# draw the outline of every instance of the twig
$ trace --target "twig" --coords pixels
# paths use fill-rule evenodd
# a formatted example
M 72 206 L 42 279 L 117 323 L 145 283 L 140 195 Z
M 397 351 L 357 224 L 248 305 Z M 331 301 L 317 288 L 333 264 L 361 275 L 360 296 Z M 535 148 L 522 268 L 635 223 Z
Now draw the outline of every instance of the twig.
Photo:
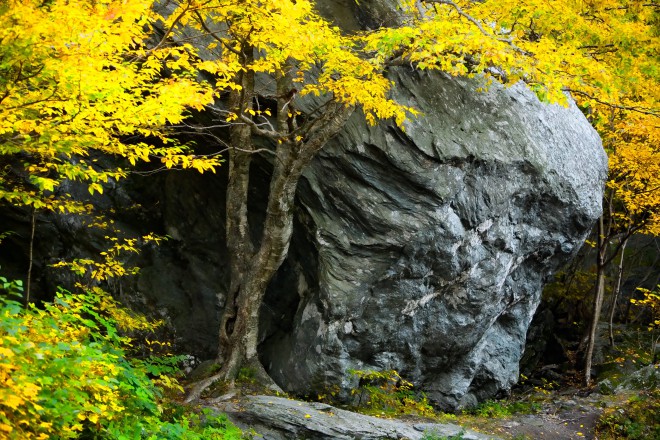
M 26 292 L 25 307 L 27 308 L 29 304 L 30 297 L 31 281 L 32 270 L 33 264 L 33 258 L 34 240 L 36 224 L 36 208 L 33 207 L 31 218 L 31 233 L 29 245 L 29 262 L 27 275 L 26 286 Z
M 492 37 L 493 35 L 487 32 L 482 26 L 480 22 L 468 14 L 463 11 L 457 4 L 450 0 L 422 0 L 426 3 L 430 3 L 443 4 L 448 5 L 454 8 L 458 14 L 462 16 L 475 25 L 483 34 L 487 36 Z M 505 41 L 510 43 L 509 39 Z

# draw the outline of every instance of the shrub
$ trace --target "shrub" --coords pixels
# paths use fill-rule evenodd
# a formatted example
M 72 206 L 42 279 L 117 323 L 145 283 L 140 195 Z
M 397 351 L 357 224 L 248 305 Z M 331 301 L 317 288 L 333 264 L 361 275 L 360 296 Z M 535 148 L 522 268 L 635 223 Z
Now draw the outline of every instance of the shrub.
M 176 370 L 177 357 L 157 357 L 139 360 L 129 358 L 127 354 L 132 341 L 120 332 L 121 327 L 129 330 L 150 329 L 154 324 L 127 311 L 98 289 L 75 295 L 60 289 L 53 301 L 39 309 L 32 305 L 27 309 L 10 297 L 21 294 L 21 285 L 3 280 L 0 286 L 7 294 L 0 296 L 0 438 L 25 440 L 54 438 L 98 438 L 124 440 L 145 439 L 241 439 L 241 432 L 222 416 L 164 413 L 167 404 L 163 397 L 164 389 L 181 390 L 176 380 L 167 375 Z
M 643 392 L 640 395 L 630 398 L 625 404 L 618 408 L 613 408 L 605 412 L 600 418 L 596 429 L 598 438 L 603 439 L 632 439 L 630 440 L 655 439 L 660 438 L 660 390 L 654 388 L 654 390 Z
M 436 414 L 424 394 L 417 395 L 414 391 L 412 383 L 403 380 L 396 370 L 377 371 L 349 370 L 349 373 L 359 379 L 359 387 L 352 389 L 352 394 L 357 397 L 356 407 L 363 412 L 378 415 L 416 415 L 435 418 Z
M 463 440 L 464 438 L 464 434 L 465 433 L 461 432 L 455 435 L 446 436 L 438 434 L 434 432 L 424 432 L 423 436 L 422 436 L 421 440 Z

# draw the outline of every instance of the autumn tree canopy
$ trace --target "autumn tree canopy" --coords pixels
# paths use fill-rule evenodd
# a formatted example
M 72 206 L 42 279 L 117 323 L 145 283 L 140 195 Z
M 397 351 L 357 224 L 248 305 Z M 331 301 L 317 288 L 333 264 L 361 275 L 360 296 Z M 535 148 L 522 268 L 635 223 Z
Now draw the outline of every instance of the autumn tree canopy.
M 62 179 L 84 182 L 91 193 L 102 192 L 104 183 L 124 177 L 127 171 L 121 168 L 105 169 L 94 164 L 94 154 L 109 154 L 124 157 L 131 164 L 165 154 L 176 157 L 177 163 L 182 159 L 183 146 L 169 136 L 166 125 L 180 122 L 190 109 L 201 109 L 210 99 L 210 91 L 206 85 L 197 81 L 185 51 L 177 46 L 150 48 L 145 45 L 151 33 L 148 26 L 156 19 L 149 1 L 96 1 L 78 0 L 45 2 L 33 0 L 0 2 L 0 165 L 0 199 L 10 203 L 60 211 L 79 212 L 84 209 L 79 202 L 56 190 Z M 204 169 L 219 162 L 213 160 L 200 162 L 189 157 L 184 165 Z
M 310 0 L 174 0 L 161 3 L 160 17 L 142 0 L 54 0 L 50 2 L 8 0 L 0 10 L 0 153 L 4 166 L 0 171 L 0 199 L 37 208 L 75 210 L 75 201 L 60 202 L 57 186 L 64 179 L 87 182 L 90 192 L 101 191 L 106 180 L 124 177 L 125 169 L 103 169 L 93 164 L 92 153 L 119 155 L 132 164 L 139 160 L 158 160 L 165 168 L 192 167 L 202 171 L 218 165 L 218 156 L 203 157 L 184 149 L 172 132 L 191 109 L 208 111 L 229 134 L 224 138 L 215 137 L 218 151 L 225 150 L 229 172 L 226 227 L 231 279 L 219 330 L 221 372 L 193 389 L 192 398 L 215 379 L 233 379 L 241 366 L 253 366 L 262 380 L 269 380 L 257 357 L 258 312 L 266 287 L 286 256 L 293 227 L 292 211 L 298 179 L 315 154 L 339 131 L 357 107 L 371 124 L 390 119 L 402 130 L 406 118 L 417 117 L 415 110 L 391 99 L 387 70 L 397 67 L 438 71 L 511 85 L 523 81 L 545 102 L 565 104 L 570 92 L 609 143 L 617 176 L 611 181 L 632 214 L 642 199 L 646 218 L 656 215 L 654 173 L 648 164 L 657 163 L 658 115 L 658 3 L 654 0 L 577 1 L 573 0 L 400 0 L 397 25 L 348 34 L 319 16 Z M 262 235 L 253 237 L 247 215 L 250 164 L 256 153 L 272 158 L 273 170 Z M 267 148 L 255 146 L 256 137 L 266 141 Z M 646 164 L 636 168 L 626 161 Z

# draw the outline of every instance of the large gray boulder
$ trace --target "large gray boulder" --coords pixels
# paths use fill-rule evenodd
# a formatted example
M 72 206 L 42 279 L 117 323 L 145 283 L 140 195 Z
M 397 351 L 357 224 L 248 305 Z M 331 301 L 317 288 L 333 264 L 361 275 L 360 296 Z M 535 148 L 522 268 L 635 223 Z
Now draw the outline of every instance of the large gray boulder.
M 578 250 L 600 212 L 607 161 L 597 134 L 574 104 L 564 107 L 541 103 L 524 85 L 494 86 L 481 93 L 482 82 L 404 68 L 391 72 L 396 100 L 423 113 L 407 123 L 405 132 L 387 123 L 369 128 L 360 114 L 355 114 L 343 132 L 324 149 L 304 175 L 298 191 L 298 215 L 290 255 L 271 286 L 262 313 L 262 360 L 273 378 L 288 392 L 312 395 L 338 389 L 346 399 L 356 383 L 350 369 L 395 369 L 425 391 L 433 402 L 446 409 L 467 406 L 509 390 L 516 381 L 528 326 L 538 305 L 543 283 Z M 218 305 L 223 307 L 225 279 L 222 251 L 222 185 L 192 184 L 177 177 L 167 179 L 165 229 L 184 246 L 185 261 L 194 262 L 183 272 L 172 262 L 164 272 L 160 263 L 146 270 L 139 287 L 143 291 L 175 291 L 163 300 L 174 312 L 185 339 L 213 346 Z M 399 19 L 392 2 L 369 0 L 358 4 L 344 0 L 318 1 L 321 12 L 347 30 L 393 24 Z M 267 190 L 268 163 L 263 160 L 254 171 L 253 226 L 258 229 Z M 179 299 L 183 296 L 190 302 L 189 313 Z M 186 319 L 196 330 L 185 330 Z M 190 274 L 183 287 L 179 279 Z
M 599 213 L 607 162 L 599 138 L 574 103 L 567 107 L 543 104 L 521 84 L 506 88 L 493 84 L 487 92 L 478 92 L 481 82 L 406 69 L 392 72 L 396 99 L 423 112 L 407 123 L 405 132 L 385 123 L 372 128 L 356 113 L 344 131 L 321 152 L 300 181 L 294 234 L 288 258 L 271 285 L 262 312 L 261 358 L 271 375 L 287 391 L 308 396 L 333 390 L 347 398 L 356 381 L 349 369 L 393 369 L 425 391 L 435 404 L 449 410 L 506 392 L 516 382 L 527 329 L 538 304 L 543 283 L 578 250 Z M 119 280 L 113 291 L 144 309 L 168 318 L 181 349 L 207 358 L 216 354 L 218 321 L 227 288 L 227 258 L 224 243 L 224 173 L 213 176 L 178 171 L 141 180 L 138 176 L 105 192 L 99 205 L 116 208 L 118 225 L 129 236 L 154 231 L 170 235 L 170 241 L 157 248 L 147 248 L 135 262 L 143 268 L 134 284 Z M 38 217 L 33 278 L 38 287 L 66 283 L 44 265 L 60 259 L 93 255 L 104 248 L 103 231 L 94 235 L 86 225 L 68 217 Z M 2 226 L 19 232 L 3 242 L 0 260 L 4 270 L 24 275 L 27 260 L 29 229 L 29 212 L 2 213 Z M 254 163 L 252 225 L 258 231 L 268 184 L 269 165 L 266 160 Z
M 543 104 L 521 84 L 508 88 L 493 84 L 488 92 L 478 92 L 479 81 L 403 69 L 393 73 L 398 101 L 417 107 L 423 114 L 407 123 L 405 132 L 387 124 L 369 128 L 357 114 L 342 133 L 324 149 L 306 173 L 299 189 L 301 224 L 306 224 L 306 237 L 294 241 L 290 259 L 272 289 L 264 313 L 263 361 L 273 378 L 287 390 L 301 395 L 336 388 L 345 391 L 356 385 L 349 369 L 394 369 L 426 391 L 433 402 L 448 409 L 469 405 L 509 390 L 516 381 L 527 328 L 539 303 L 543 283 L 578 250 L 601 211 L 601 199 L 607 164 L 599 138 L 574 103 L 566 107 Z

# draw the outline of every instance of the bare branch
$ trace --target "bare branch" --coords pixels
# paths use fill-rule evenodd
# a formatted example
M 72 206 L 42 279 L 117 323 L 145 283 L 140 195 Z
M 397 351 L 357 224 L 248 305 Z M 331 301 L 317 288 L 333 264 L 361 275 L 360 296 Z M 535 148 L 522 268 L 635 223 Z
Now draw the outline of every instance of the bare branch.
M 216 40 L 221 43 L 224 48 L 235 54 L 240 55 L 240 51 L 237 50 L 228 45 L 226 41 L 222 38 L 218 36 L 219 32 L 213 32 L 207 25 L 204 19 L 198 11 L 193 11 L 197 17 L 200 24 L 205 31 L 212 37 Z
M 480 22 L 468 14 L 463 11 L 457 4 L 450 0 L 423 0 L 424 3 L 428 3 L 443 4 L 448 5 L 455 9 L 457 13 L 465 18 L 476 26 L 484 35 L 488 36 L 493 37 L 493 35 L 487 32 L 483 27 Z
M 255 135 L 266 137 L 276 141 L 281 140 L 284 136 L 280 132 L 264 129 L 262 128 L 249 117 L 242 114 L 239 119 L 249 125 L 252 131 Z
M 425 3 L 442 4 L 450 6 L 460 15 L 476 26 L 483 35 L 494 39 L 497 41 L 508 44 L 511 48 L 525 56 L 531 56 L 532 54 L 514 44 L 512 40 L 508 38 L 498 38 L 496 35 L 485 30 L 482 24 L 475 18 L 468 14 L 459 6 L 454 2 L 450 0 L 421 0 Z
M 642 107 L 630 106 L 626 106 L 614 104 L 600 99 L 594 96 L 582 91 L 568 88 L 563 89 L 573 94 L 579 95 L 597 102 L 600 104 L 616 109 L 636 112 L 642 114 L 660 117 L 660 112 L 657 110 Z
M 282 139 L 285 137 L 279 132 L 273 129 L 272 125 L 265 117 L 261 116 L 265 121 L 258 123 L 246 115 L 242 114 L 238 116 L 241 122 L 228 122 L 225 124 L 203 127 L 206 128 L 224 128 L 233 125 L 241 124 L 242 123 L 248 125 L 255 135 L 262 136 L 277 141 Z M 207 105 L 206 107 L 215 113 L 226 117 L 230 115 L 235 115 L 235 113 L 217 107 L 212 105 Z M 263 128 L 265 126 L 269 127 L 267 129 Z M 192 128 L 197 129 L 197 127 L 189 127 Z
M 166 29 L 160 41 L 156 45 L 156 46 L 149 50 L 148 53 L 158 50 L 165 42 L 176 26 L 187 12 L 190 10 L 190 3 L 189 0 L 183 10 L 179 13 L 168 29 Z

